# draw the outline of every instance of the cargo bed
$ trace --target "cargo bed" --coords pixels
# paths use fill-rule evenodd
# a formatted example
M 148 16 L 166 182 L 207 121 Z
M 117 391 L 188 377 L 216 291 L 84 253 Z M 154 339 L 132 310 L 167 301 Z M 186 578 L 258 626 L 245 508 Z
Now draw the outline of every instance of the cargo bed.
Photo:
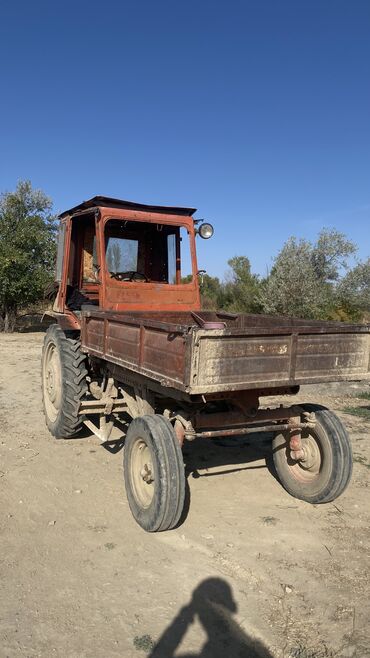
M 190 395 L 299 385 L 303 384 L 347 380 L 360 380 L 369 378 L 370 326 L 328 322 L 323 322 L 259 315 L 201 312 L 107 312 L 91 306 L 83 308 L 81 316 L 82 331 L 81 335 L 83 351 L 144 376 L 164 386 L 180 390 Z

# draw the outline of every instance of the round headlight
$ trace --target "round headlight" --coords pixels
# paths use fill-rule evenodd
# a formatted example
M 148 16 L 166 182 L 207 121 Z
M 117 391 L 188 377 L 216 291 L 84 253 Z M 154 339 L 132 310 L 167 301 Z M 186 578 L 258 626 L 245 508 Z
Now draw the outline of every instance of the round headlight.
M 198 230 L 200 236 L 204 239 L 208 239 L 212 237 L 214 232 L 213 226 L 209 223 L 202 223 Z

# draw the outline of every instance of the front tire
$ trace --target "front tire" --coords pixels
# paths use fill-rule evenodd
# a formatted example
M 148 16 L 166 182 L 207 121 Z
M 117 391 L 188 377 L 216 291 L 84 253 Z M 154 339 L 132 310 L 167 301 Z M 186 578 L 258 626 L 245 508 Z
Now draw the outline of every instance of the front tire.
M 306 404 L 299 407 L 305 411 L 314 412 L 316 419 L 316 427 L 302 430 L 302 445 L 306 454 L 306 460 L 293 460 L 290 455 L 289 440 L 285 434 L 276 435 L 272 443 L 274 465 L 280 481 L 285 489 L 294 497 L 314 504 L 331 502 L 341 495 L 350 481 L 352 470 L 352 450 L 348 434 L 343 424 L 336 414 L 322 406 Z
M 79 413 L 81 399 L 87 393 L 86 370 L 86 357 L 81 351 L 79 341 L 72 332 L 65 333 L 57 324 L 53 324 L 48 329 L 45 336 L 42 354 L 42 388 L 44 412 L 47 426 L 52 435 L 57 438 L 70 438 L 76 435 L 83 426 L 83 420 Z
M 124 456 L 124 476 L 127 499 L 132 513 L 137 523 L 145 530 L 149 532 L 163 531 L 175 527 L 179 521 L 184 507 L 185 491 L 185 474 L 181 448 L 171 424 L 167 419 L 159 415 L 145 415 L 134 419 L 130 425 L 125 439 Z

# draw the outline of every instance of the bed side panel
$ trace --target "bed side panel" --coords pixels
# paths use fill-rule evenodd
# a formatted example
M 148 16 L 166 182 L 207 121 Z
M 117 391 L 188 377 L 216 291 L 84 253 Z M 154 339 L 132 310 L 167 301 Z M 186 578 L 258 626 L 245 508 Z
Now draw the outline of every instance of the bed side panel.
M 95 316 L 91 313 L 83 317 L 82 338 L 82 348 L 91 354 L 149 377 L 157 381 L 180 388 L 184 387 L 185 360 L 186 354 L 186 342 L 183 335 L 179 333 L 172 333 L 162 329 L 150 327 L 139 321 L 133 325 L 132 321 L 127 324 L 123 318 L 118 320 L 100 316 Z

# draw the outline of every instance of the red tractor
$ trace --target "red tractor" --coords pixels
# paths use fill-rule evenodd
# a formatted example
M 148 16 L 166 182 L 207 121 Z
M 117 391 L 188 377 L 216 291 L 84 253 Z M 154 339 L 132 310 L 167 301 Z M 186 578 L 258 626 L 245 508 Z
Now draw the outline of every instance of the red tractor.
M 294 496 L 313 503 L 329 502 L 341 494 L 349 482 L 352 466 L 351 448 L 346 430 L 336 414 L 318 405 L 290 405 L 273 409 L 260 408 L 260 399 L 269 395 L 295 395 L 301 384 L 342 380 L 357 380 L 369 377 L 369 326 L 201 310 L 195 237 L 210 238 L 214 228 L 193 218 L 194 209 L 145 205 L 97 196 L 61 214 L 56 273 L 58 289 L 52 315 L 54 322 L 46 332 L 42 360 L 42 382 L 45 417 L 49 430 L 56 438 L 71 438 L 86 426 L 104 442 L 124 436 L 124 470 L 127 498 L 136 521 L 147 531 L 167 530 L 178 523 L 184 506 L 185 478 L 182 447 L 185 440 L 251 434 L 257 438 L 267 432 L 273 433 L 272 445 L 275 468 L 284 487 Z

